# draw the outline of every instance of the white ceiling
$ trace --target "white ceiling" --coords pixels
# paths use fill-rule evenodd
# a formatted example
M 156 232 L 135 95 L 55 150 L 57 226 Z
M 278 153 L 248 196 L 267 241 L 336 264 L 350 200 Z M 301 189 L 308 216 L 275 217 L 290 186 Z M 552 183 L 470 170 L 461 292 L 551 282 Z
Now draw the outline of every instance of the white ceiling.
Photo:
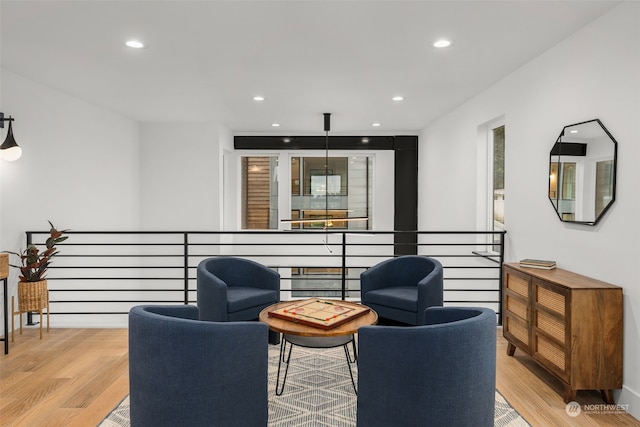
M 493 84 L 619 3 L 615 1 L 284 1 L 95 1 L 91 0 L 54 1 L 0 1 L 1 67 L 141 122 L 219 122 L 236 132 L 272 132 L 271 123 L 280 122 L 277 132 L 293 133 L 322 132 L 322 112 L 332 112 L 332 131 L 354 133 L 417 132 L 428 123 Z M 430 44 L 439 37 L 452 38 L 453 46 L 437 51 Z M 149 45 L 143 50 L 132 50 L 123 43 L 134 37 Z M 251 99 L 258 93 L 267 99 L 259 104 Z M 395 94 L 406 98 L 400 103 L 391 100 Z M 379 128 L 371 128 L 373 121 L 382 123 Z

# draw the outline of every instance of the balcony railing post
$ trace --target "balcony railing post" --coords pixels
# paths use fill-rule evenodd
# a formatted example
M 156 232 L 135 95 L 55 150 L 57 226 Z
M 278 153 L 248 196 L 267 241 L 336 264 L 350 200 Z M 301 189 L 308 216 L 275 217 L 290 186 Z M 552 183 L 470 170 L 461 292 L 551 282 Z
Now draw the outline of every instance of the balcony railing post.
M 346 301 L 346 232 L 342 232 L 342 250 L 341 261 L 342 265 L 341 272 L 341 299 Z
M 183 259 L 184 265 L 184 303 L 185 305 L 189 304 L 189 245 L 188 234 L 186 231 L 183 235 L 183 253 L 184 261 Z
M 500 233 L 500 255 L 499 259 L 500 263 L 500 268 L 498 280 L 499 292 L 498 291 L 499 300 L 499 304 L 498 309 L 500 312 L 500 316 L 498 316 L 498 324 L 501 325 L 503 324 L 503 308 L 502 310 L 503 302 L 503 282 L 502 267 L 504 260 L 504 239 L 505 233 L 504 231 Z

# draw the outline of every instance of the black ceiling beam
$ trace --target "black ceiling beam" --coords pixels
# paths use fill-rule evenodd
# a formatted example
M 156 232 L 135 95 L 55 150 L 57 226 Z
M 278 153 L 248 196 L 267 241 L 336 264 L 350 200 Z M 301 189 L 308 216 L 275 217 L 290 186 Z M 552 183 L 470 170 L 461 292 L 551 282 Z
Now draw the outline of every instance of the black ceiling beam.
M 234 136 L 234 149 L 251 149 L 288 150 L 325 150 L 325 136 Z M 395 140 L 395 136 L 329 136 L 329 149 L 334 150 L 394 150 Z
M 549 155 L 572 156 L 586 156 L 587 152 L 587 143 L 569 142 L 556 142 Z

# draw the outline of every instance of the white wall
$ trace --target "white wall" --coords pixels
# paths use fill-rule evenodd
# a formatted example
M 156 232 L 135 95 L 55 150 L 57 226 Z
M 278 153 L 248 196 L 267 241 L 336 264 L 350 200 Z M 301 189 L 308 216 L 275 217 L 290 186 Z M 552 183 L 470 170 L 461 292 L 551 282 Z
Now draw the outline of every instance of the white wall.
M 225 160 L 234 148 L 234 138 L 232 132 L 227 128 L 221 125 L 219 127 L 218 167 L 219 168 L 218 179 L 221 184 L 219 187 L 220 189 L 218 197 L 218 213 L 219 217 L 218 230 L 224 230 L 224 222 L 227 215 L 226 211 L 227 207 L 224 203 L 224 192 L 226 191 L 225 182 Z
M 140 152 L 140 166 L 141 229 L 152 231 L 177 230 L 181 231 L 206 230 L 219 230 L 220 218 L 219 196 L 221 179 L 219 145 L 220 132 L 218 124 L 186 124 L 146 123 L 141 125 Z
M 48 230 L 48 219 L 58 227 L 76 230 L 111 230 L 134 229 L 139 228 L 138 125 L 132 121 L 36 83 L 6 70 L 2 70 L 1 111 L 14 117 L 14 135 L 23 152 L 22 157 L 16 162 L 0 161 L 0 250 L 17 252 L 25 247 L 25 231 Z M 10 295 L 14 294 L 17 280 L 16 270 L 11 268 Z
M 102 230 L 138 227 L 139 212 L 138 191 L 138 128 L 137 123 L 46 87 L 7 71 L 2 71 L 2 110 L 14 117 L 14 136 L 24 152 L 17 162 L 0 162 L 2 177 L 3 243 L 12 243 L 17 235 L 20 243 L 24 241 L 24 230 L 47 229 L 47 218 L 61 227 L 79 230 L 95 228 L 97 220 Z M 6 232 L 13 237 L 4 237 Z
M 140 124 L 2 69 L 1 111 L 13 115 L 16 140 L 23 150 L 23 157 L 14 163 L 0 161 L 0 250 L 19 251 L 25 247 L 25 230 L 47 230 L 49 218 L 57 227 L 81 231 L 135 230 L 220 230 L 220 188 L 221 159 L 218 140 L 233 141 L 229 131 L 216 124 Z M 52 326 L 126 326 L 126 315 L 122 323 L 114 324 L 113 316 L 94 316 L 77 323 L 77 316 L 52 316 Z M 12 269 L 9 285 L 9 297 L 16 294 L 17 273 Z
M 476 200 L 478 129 L 485 123 L 504 114 L 506 123 L 506 158 L 505 223 L 507 231 L 507 261 L 529 258 L 555 259 L 560 267 L 621 286 L 624 293 L 624 391 L 615 394 L 618 403 L 631 405 L 631 414 L 640 419 L 640 201 L 638 160 L 640 156 L 640 3 L 625 2 L 458 108 L 430 125 L 421 133 L 419 220 L 419 229 L 474 229 L 479 204 Z M 594 227 L 561 223 L 547 198 L 549 152 L 563 126 L 599 117 L 618 142 L 617 200 L 598 225 Z

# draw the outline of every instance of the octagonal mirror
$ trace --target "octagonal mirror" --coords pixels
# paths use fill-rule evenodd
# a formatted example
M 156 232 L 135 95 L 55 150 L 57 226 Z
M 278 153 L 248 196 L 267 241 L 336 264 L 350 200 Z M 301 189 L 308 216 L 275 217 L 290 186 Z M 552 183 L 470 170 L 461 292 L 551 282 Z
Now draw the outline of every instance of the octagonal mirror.
M 565 222 L 595 225 L 615 201 L 617 142 L 600 121 L 596 119 L 566 126 L 562 130 L 550 153 L 549 176 L 549 198 L 560 219 Z

